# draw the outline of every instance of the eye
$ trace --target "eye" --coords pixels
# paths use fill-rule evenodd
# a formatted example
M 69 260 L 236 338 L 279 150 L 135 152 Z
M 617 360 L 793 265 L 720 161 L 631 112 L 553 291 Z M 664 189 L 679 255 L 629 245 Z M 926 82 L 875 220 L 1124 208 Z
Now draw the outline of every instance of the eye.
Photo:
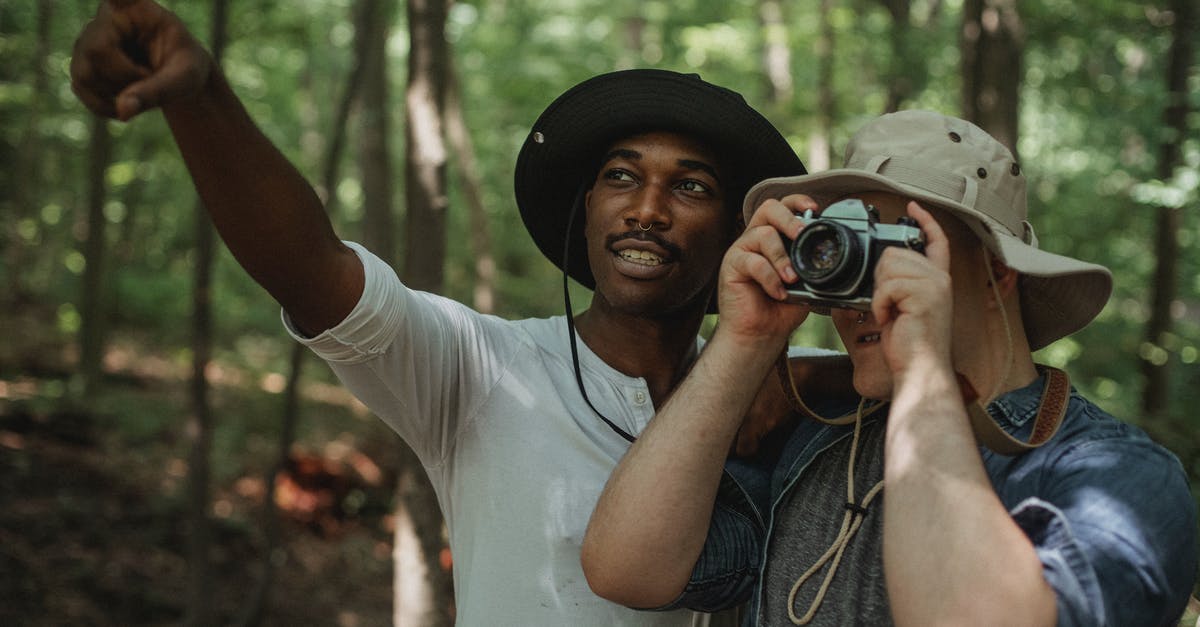
M 705 183 L 692 179 L 684 180 L 678 185 L 678 189 L 688 192 L 701 193 L 712 193 L 712 190 Z
M 634 182 L 635 180 L 632 174 L 625 170 L 617 168 L 609 169 L 604 173 L 603 177 L 608 180 L 627 182 Z

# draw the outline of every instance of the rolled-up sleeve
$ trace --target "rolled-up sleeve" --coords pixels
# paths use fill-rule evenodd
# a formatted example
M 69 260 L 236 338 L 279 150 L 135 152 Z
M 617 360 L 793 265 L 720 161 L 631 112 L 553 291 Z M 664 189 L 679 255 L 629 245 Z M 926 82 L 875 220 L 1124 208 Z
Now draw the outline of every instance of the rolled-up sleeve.
M 738 606 L 748 600 L 754 588 L 759 567 L 764 530 L 741 487 L 727 473 L 722 479 L 705 543 L 690 579 L 681 595 L 673 603 L 655 610 L 666 610 L 683 608 L 705 612 L 714 612 Z
M 1009 511 L 1033 544 L 1042 563 L 1044 577 L 1057 593 L 1058 625 L 1102 626 L 1169 625 L 1177 621 L 1189 598 L 1195 578 L 1197 558 L 1196 526 L 1198 513 L 1182 468 L 1175 456 L 1143 437 L 1113 437 L 1084 442 L 1070 448 L 1052 462 L 1053 470 L 1043 475 L 1045 482 L 1037 497 L 1026 498 Z

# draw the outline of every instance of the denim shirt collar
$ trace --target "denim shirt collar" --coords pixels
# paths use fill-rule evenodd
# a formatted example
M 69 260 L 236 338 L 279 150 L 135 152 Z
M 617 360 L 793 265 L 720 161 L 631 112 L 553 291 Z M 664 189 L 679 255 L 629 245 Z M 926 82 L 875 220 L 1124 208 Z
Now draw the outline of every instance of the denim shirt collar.
M 1004 393 L 988 405 L 987 410 L 989 414 L 1003 430 L 1011 435 L 1020 430 L 1036 417 L 1042 401 L 1042 396 L 1046 383 L 1046 374 L 1039 369 L 1038 377 L 1026 386 Z M 1069 394 L 1074 395 L 1075 391 L 1072 386 Z

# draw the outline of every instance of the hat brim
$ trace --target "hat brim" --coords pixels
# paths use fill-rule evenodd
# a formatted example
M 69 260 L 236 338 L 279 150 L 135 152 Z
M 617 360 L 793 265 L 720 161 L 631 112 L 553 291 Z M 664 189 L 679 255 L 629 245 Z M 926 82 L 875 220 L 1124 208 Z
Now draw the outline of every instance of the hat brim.
M 697 139 L 716 152 L 727 197 L 736 198 L 730 205 L 733 209 L 752 184 L 766 177 L 804 174 L 804 166 L 781 133 L 737 93 L 702 81 L 698 76 L 653 69 L 635 69 L 604 74 L 578 84 L 551 103 L 534 124 L 518 155 L 514 179 L 516 198 L 523 222 L 540 251 L 556 266 L 563 268 L 567 226 L 573 207 L 593 182 L 604 150 L 614 141 L 636 134 L 655 131 L 677 132 Z M 584 215 L 576 217 L 570 236 L 569 276 L 590 290 L 595 287 L 584 240 Z
M 1039 249 L 1011 233 L 1006 227 L 982 213 L 962 204 L 920 188 L 897 182 L 879 174 L 855 169 L 838 169 L 808 175 L 767 179 L 750 188 L 743 205 L 743 214 L 747 224 L 754 212 L 765 200 L 782 198 L 792 194 L 806 194 L 823 206 L 854 193 L 874 191 L 888 192 L 947 211 L 959 217 L 1004 264 L 1021 274 L 1020 295 L 1023 321 L 1031 350 L 1037 350 L 1084 327 L 1100 313 L 1112 292 L 1112 274 L 1105 267 Z

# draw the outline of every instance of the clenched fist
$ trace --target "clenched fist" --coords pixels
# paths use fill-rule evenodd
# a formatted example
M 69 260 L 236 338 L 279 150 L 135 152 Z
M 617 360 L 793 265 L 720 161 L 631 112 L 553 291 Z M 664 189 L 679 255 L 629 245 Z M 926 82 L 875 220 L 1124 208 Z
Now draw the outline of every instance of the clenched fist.
M 211 56 L 189 31 L 176 15 L 151 0 L 108 0 L 101 3 L 94 18 L 85 27 L 75 42 L 70 67 L 73 91 L 88 108 L 100 115 L 125 121 L 146 110 L 184 100 L 196 95 L 204 88 L 213 71 L 214 62 Z

